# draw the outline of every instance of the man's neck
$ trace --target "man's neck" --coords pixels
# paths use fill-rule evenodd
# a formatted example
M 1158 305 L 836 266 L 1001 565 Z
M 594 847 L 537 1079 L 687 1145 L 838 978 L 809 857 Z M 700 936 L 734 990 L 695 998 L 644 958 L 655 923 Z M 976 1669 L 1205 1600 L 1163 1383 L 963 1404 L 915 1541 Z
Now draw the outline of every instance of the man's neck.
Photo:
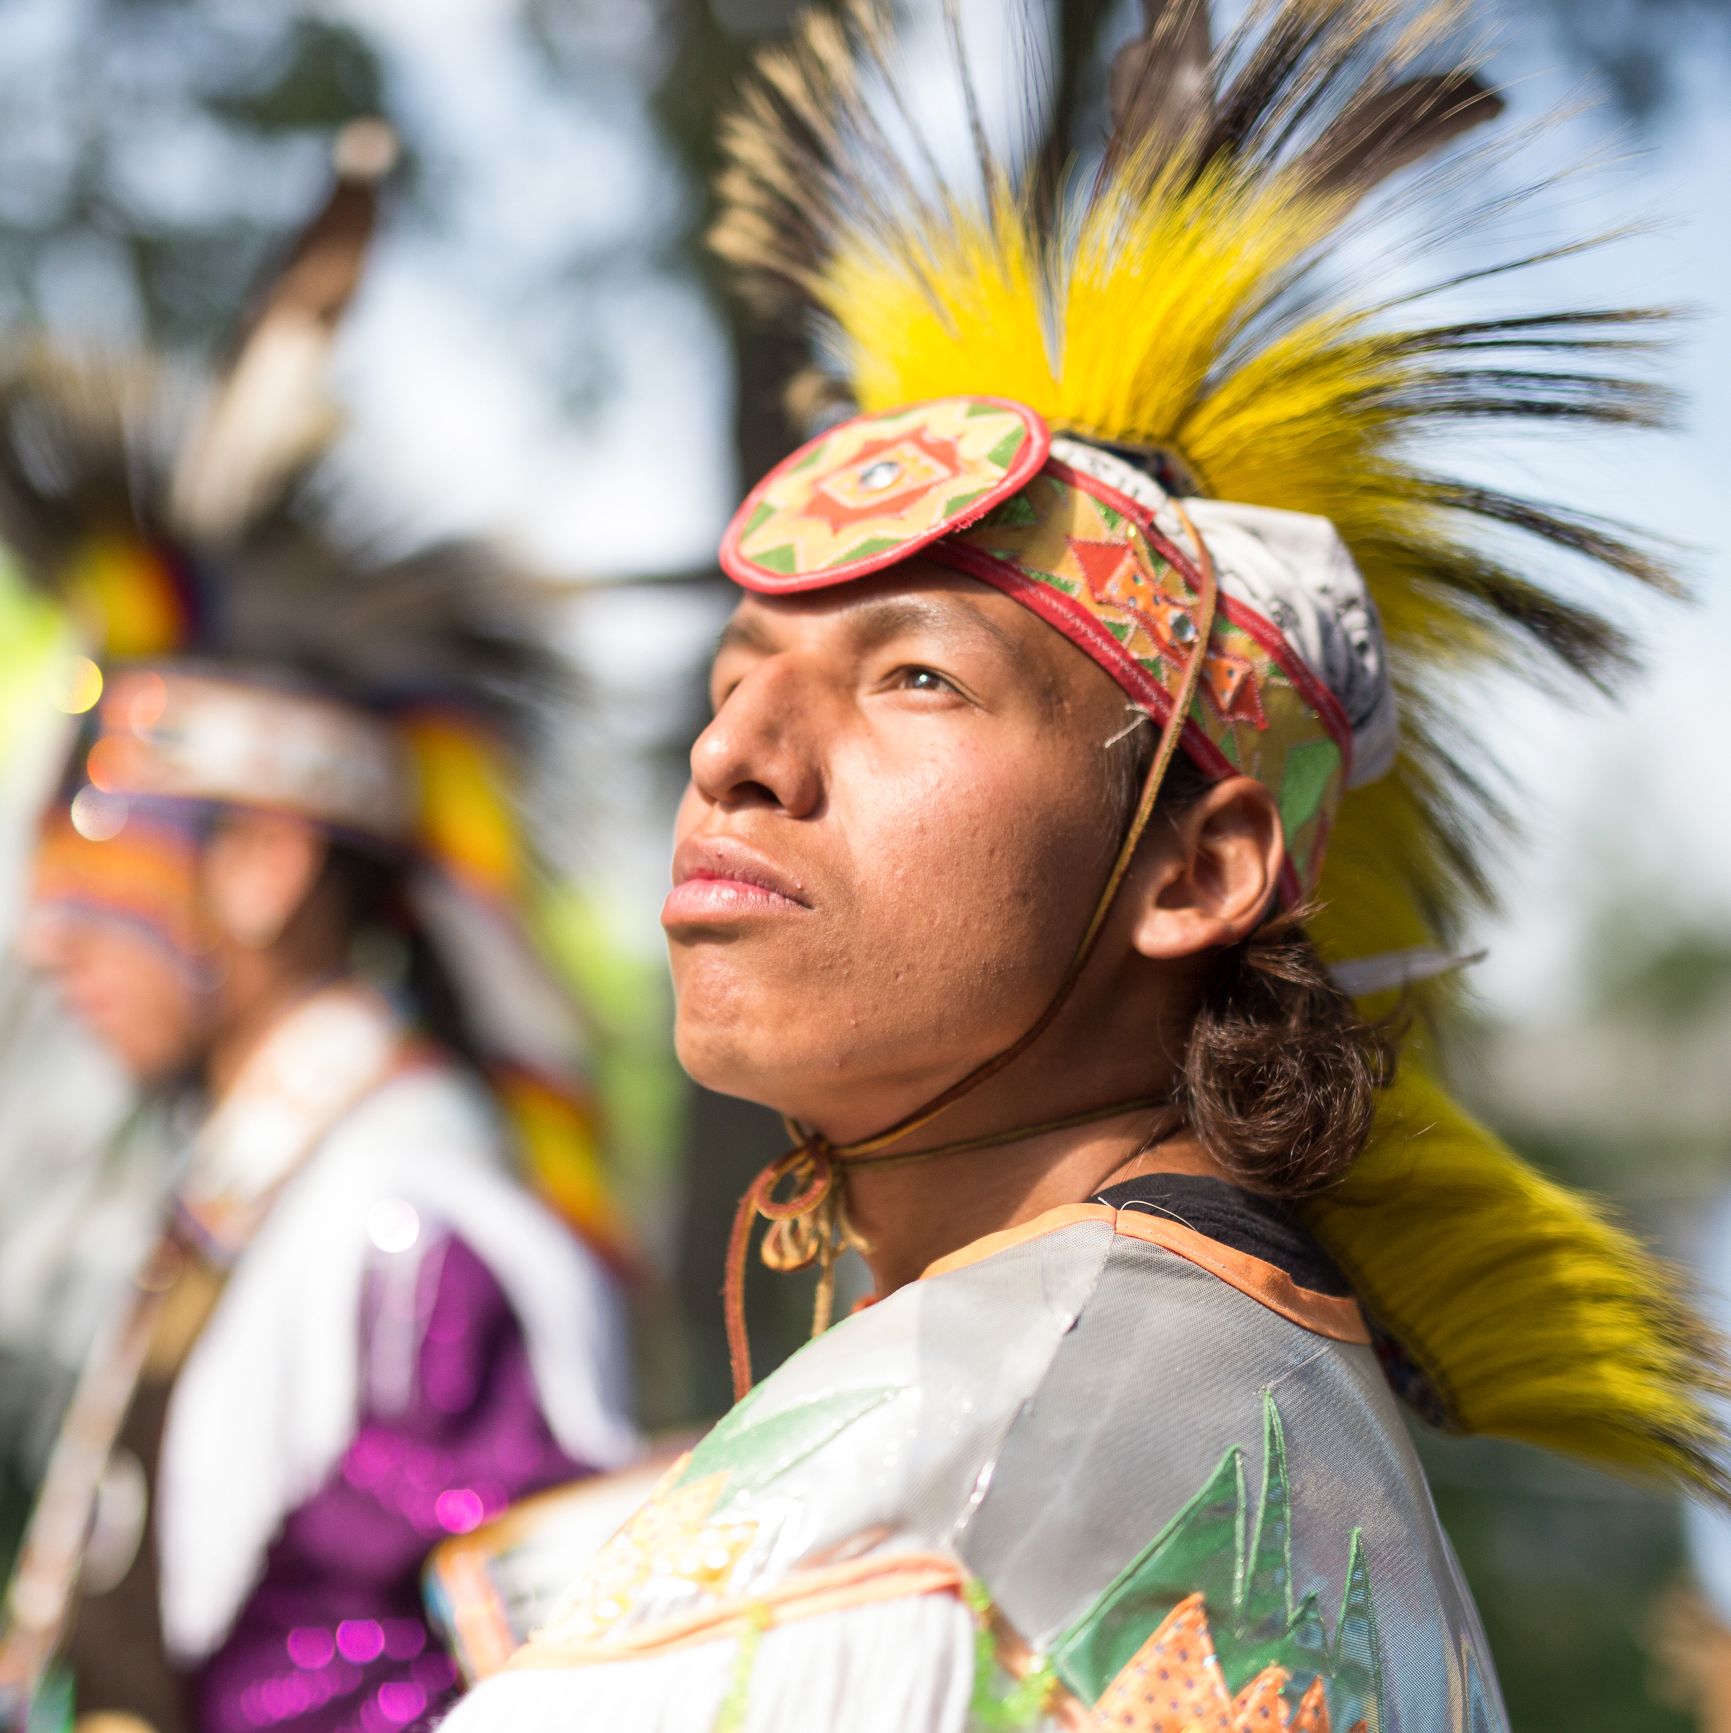
M 850 1219 L 869 1248 L 865 1254 L 880 1297 L 917 1278 L 931 1263 L 988 1234 L 1019 1226 L 1056 1207 L 1086 1201 L 1105 1187 L 1145 1173 L 1173 1172 L 1221 1176 L 1220 1168 L 1186 1131 L 1160 1138 L 1160 1110 L 1140 1109 L 1112 1119 L 959 1153 L 887 1165 L 855 1164 L 846 1170 Z
M 300 970 L 240 981 L 233 985 L 220 1029 L 206 1053 L 203 1068 L 206 1091 L 213 1102 L 226 1097 L 252 1057 L 283 1019 L 319 992 L 332 985 L 335 978 L 330 971 Z

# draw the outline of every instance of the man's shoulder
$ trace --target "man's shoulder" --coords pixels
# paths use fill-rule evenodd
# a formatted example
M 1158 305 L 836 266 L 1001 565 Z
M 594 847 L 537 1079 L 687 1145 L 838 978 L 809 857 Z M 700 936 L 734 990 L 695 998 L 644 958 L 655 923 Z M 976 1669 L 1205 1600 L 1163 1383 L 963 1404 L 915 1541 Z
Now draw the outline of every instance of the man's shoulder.
M 1316 1357 L 1349 1348 L 1295 1324 L 1161 1246 L 1116 1230 L 1109 1211 L 1083 1210 L 960 1260 L 853 1316 L 791 1358 L 730 1412 L 673 1469 L 633 1519 L 585 1567 L 545 1634 L 548 1646 L 597 1654 L 614 1642 L 633 1650 L 663 1627 L 768 1595 L 790 1594 L 841 1557 L 862 1565 L 880 1594 L 901 1561 L 949 1557 L 953 1568 L 974 1568 L 973 1535 L 994 1533 L 1000 1514 L 1011 1527 L 1068 1526 L 1061 1552 L 1096 1530 L 1110 1530 L 1118 1547 L 1139 1521 L 1158 1525 L 1175 1511 L 1189 1454 L 1226 1437 L 1244 1400 Z M 1137 1517 L 1126 1521 L 1125 1490 L 1111 1464 L 1126 1452 L 1168 1466 L 1160 1486 L 1142 1485 Z M 1204 1402 L 1203 1362 L 1215 1378 L 1215 1402 Z
M 1375 1358 L 1350 1329 L 1328 1334 L 1103 1213 L 1083 1211 L 955 1262 L 850 1319 L 791 1359 L 671 1468 L 639 1512 L 594 1556 L 508 1676 L 480 1695 L 490 1710 L 599 1708 L 597 1693 L 631 1688 L 633 1709 L 722 1689 L 742 1655 L 755 1655 L 755 1682 L 882 1674 L 886 1703 L 903 1688 L 941 1694 L 974 1675 L 976 1621 L 1009 1691 L 1035 1687 L 1074 1705 L 1109 1706 L 1185 1660 L 1199 1718 L 1258 1691 L 1346 1728 L 1388 1702 L 1411 1708 L 1445 1700 L 1450 1666 L 1481 1666 L 1482 1642 Z M 1387 1682 L 1381 1660 L 1396 1625 L 1398 1645 L 1428 1658 Z

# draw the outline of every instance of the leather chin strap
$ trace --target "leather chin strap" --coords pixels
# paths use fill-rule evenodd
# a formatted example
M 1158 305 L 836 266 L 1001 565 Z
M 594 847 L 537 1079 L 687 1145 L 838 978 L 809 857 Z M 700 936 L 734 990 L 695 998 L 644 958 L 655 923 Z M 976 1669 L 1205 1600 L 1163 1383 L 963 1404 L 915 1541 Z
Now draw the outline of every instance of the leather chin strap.
M 1070 999 L 1097 944 L 1148 825 L 1199 687 L 1209 649 L 1218 600 L 1217 578 L 1208 548 L 1177 499 L 1171 500 L 1197 556 L 1196 639 L 1166 719 L 1133 816 L 1073 957 L 1044 1011 L 1018 1039 L 887 1129 L 850 1143 L 834 1144 L 790 1119 L 785 1122 L 794 1145 L 759 1172 L 738 1205 L 729 1238 L 724 1291 L 725 1320 L 736 1402 L 750 1390 L 753 1382 L 744 1298 L 745 1275 L 753 1226 L 760 1216 L 768 1223 L 760 1254 L 767 1267 L 784 1272 L 820 1265 L 812 1331 L 814 1337 L 828 1327 L 833 1309 L 835 1259 L 842 1247 L 866 1248 L 846 1216 L 846 1168 L 862 1163 L 905 1163 L 982 1149 L 1170 1104 L 1161 1096 L 1114 1103 L 1059 1120 L 1022 1126 L 910 1152 L 891 1149 L 1011 1065 L 1052 1026 Z M 777 1196 L 791 1182 L 791 1196 Z

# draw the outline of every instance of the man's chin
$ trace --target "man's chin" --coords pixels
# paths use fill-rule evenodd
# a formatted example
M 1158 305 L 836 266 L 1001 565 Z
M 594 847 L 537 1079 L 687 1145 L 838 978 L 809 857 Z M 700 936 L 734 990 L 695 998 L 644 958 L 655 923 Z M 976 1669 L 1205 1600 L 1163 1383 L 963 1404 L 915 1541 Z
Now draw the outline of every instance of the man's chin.
M 676 1027 L 675 1052 L 681 1066 L 693 1082 L 714 1093 L 745 1101 L 782 1115 L 805 1119 L 813 1108 L 814 1079 L 832 1076 L 835 1068 L 791 1042 L 764 1037 L 761 1026 L 745 1019 L 719 1024 L 680 1017 Z
M 691 1031 L 682 1019 L 676 1032 L 675 1052 L 682 1069 L 698 1085 L 717 1094 L 732 1096 L 773 1108 L 777 1105 L 770 1097 L 777 1093 L 777 1083 L 784 1079 L 786 1065 L 768 1062 L 753 1050 L 757 1043 L 740 1039 L 740 1030 L 703 1028 Z

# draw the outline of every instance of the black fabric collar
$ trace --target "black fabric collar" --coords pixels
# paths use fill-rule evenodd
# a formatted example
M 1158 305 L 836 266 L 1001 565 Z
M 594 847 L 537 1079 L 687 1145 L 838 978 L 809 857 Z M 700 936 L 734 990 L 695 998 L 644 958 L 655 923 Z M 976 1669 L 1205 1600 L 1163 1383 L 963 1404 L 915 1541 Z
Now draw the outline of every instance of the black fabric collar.
M 1225 1181 L 1206 1176 L 1154 1173 L 1127 1180 L 1099 1191 L 1092 1200 L 1119 1209 L 1136 1209 L 1167 1217 L 1227 1247 L 1247 1254 L 1280 1269 L 1305 1290 L 1331 1296 L 1350 1295 L 1350 1284 L 1286 1204 L 1247 1192 Z

